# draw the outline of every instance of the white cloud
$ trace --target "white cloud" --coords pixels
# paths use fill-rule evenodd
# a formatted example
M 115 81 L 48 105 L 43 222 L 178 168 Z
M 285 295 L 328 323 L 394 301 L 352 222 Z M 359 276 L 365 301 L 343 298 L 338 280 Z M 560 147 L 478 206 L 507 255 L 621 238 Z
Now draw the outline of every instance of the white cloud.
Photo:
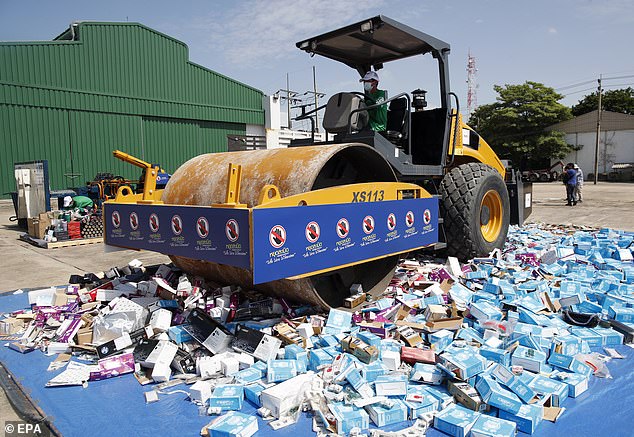
M 296 0 L 292 2 L 285 0 L 248 0 L 220 13 L 215 13 L 198 19 L 189 25 L 206 35 L 207 45 L 224 56 L 227 62 L 239 66 L 250 65 L 284 59 L 296 52 L 295 42 L 304 38 L 310 37 L 369 16 L 376 13 L 378 7 L 384 4 L 384 0 L 370 0 L 361 2 L 353 0 Z
M 548 33 L 551 34 L 557 34 L 558 32 L 559 31 L 555 28 L 553 27 L 549 27 L 551 28 L 548 28 Z

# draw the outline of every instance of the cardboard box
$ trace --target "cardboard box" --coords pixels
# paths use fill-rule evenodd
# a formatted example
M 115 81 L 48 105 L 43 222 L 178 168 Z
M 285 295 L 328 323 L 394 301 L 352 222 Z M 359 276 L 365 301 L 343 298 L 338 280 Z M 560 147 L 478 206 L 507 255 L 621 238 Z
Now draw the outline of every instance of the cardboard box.
M 223 410 L 241 410 L 244 398 L 244 389 L 242 385 L 229 384 L 224 385 L 219 385 L 214 389 L 209 401 L 209 407 L 219 407 Z
M 369 364 L 362 367 L 361 371 L 364 378 L 368 383 L 374 382 L 378 376 L 388 373 L 388 371 L 379 360 Z
M 408 387 L 405 403 L 408 407 L 408 417 L 410 420 L 414 420 L 423 414 L 437 411 L 439 408 L 439 400 L 428 392 L 424 385 L 410 384 Z
M 395 424 L 407 420 L 408 414 L 408 407 L 402 399 L 394 398 L 396 399 L 389 399 L 392 404 L 390 408 L 381 404 L 375 404 L 367 406 L 365 408 L 371 420 L 376 426 L 381 427 Z
M 481 414 L 459 405 L 454 404 L 436 414 L 434 418 L 434 427 L 439 430 L 451 436 L 458 437 L 467 437 L 476 421 L 481 415 Z
M 265 389 L 260 395 L 262 406 L 270 410 L 276 418 L 286 415 L 292 409 L 298 407 L 301 401 L 300 393 L 304 391 L 305 385 L 309 384 L 313 377 L 311 372 L 306 374 L 302 374 L 269 388 Z
M 488 410 L 488 406 L 484 402 L 474 387 L 467 383 L 462 382 L 448 381 L 448 387 L 449 393 L 453 395 L 456 398 L 457 402 L 469 409 L 478 412 L 484 412 Z
M 375 381 L 375 391 L 377 396 L 405 396 L 407 392 L 408 381 L 406 375 L 395 373 L 379 376 Z
M 261 381 L 256 383 L 247 385 L 244 386 L 244 392 L 246 399 L 253 403 L 258 407 L 261 407 L 261 401 L 260 396 L 262 392 L 267 388 Z
M 272 359 L 275 359 L 282 343 L 280 339 L 264 333 L 256 329 L 252 329 L 242 325 L 238 325 L 235 332 L 235 337 L 231 342 L 231 346 L 234 350 L 250 354 L 256 358 L 265 362 Z
M 367 380 L 363 376 L 359 370 L 355 368 L 348 368 L 345 372 L 345 379 L 352 387 L 355 390 L 364 398 L 372 398 L 375 394 L 374 390 L 371 388 Z
M 566 372 L 560 371 L 562 372 L 557 372 L 550 377 L 563 383 L 567 384 L 569 389 L 568 394 L 569 397 L 574 398 L 578 396 L 587 391 L 588 387 L 589 380 L 589 376 L 580 374 L 578 373 Z
M 234 411 L 229 411 L 229 412 L 218 418 L 207 428 L 210 437 L 250 437 L 258 431 L 258 421 L 256 415 L 249 415 Z
M 51 221 L 45 214 L 44 217 L 32 218 L 28 218 L 27 220 L 28 234 L 32 237 L 39 239 L 43 239 L 49 226 L 51 226 Z M 39 215 L 42 216 L 42 214 Z
M 444 351 L 453 341 L 454 337 L 454 332 L 444 329 L 428 334 L 428 339 L 431 344 L 432 348 L 436 353 L 440 353 Z
M 496 407 L 501 410 L 517 413 L 523 404 L 519 397 L 510 391 L 505 389 L 491 377 L 484 375 L 478 381 L 475 387 L 483 399 L 488 405 Z
M 593 369 L 586 364 L 576 359 L 572 356 L 552 352 L 548 359 L 548 364 L 563 369 L 578 373 L 587 376 L 593 375 Z
M 200 403 L 206 403 L 211 396 L 212 392 L 212 386 L 210 382 L 201 380 L 196 382 L 189 388 L 190 398 L 192 401 L 196 401 Z
M 547 356 L 545 352 L 523 346 L 518 346 L 513 353 L 511 360 L 512 365 L 522 366 L 525 369 L 539 374 L 545 367 Z
M 439 369 L 436 365 L 422 363 L 418 363 L 414 365 L 411 373 L 410 380 L 412 381 L 435 385 L 439 385 L 445 380 L 445 375 L 443 371 Z
M 280 382 L 285 381 L 297 376 L 297 369 L 295 364 L 295 360 L 268 360 L 267 377 L 267 383 Z
M 485 415 L 481 415 L 471 429 L 471 437 L 515 437 L 517 426 L 515 422 L 505 420 Z
M 187 318 L 187 324 L 182 327 L 199 343 L 214 354 L 218 354 L 224 351 L 228 348 L 232 338 L 231 333 L 222 325 L 213 319 L 201 309 L 196 308 L 190 312 Z
M 529 434 L 533 434 L 538 426 L 543 420 L 544 409 L 543 406 L 536 404 L 526 404 L 521 406 L 517 413 L 512 413 L 501 409 L 498 414 L 499 418 L 502 419 L 514 422 L 517 424 L 517 429 L 521 432 Z
M 477 351 L 470 348 L 464 348 L 456 353 L 445 351 L 439 357 L 440 363 L 459 379 L 464 381 L 485 370 L 486 363 L 486 359 L 478 354 Z
M 379 352 L 377 348 L 366 343 L 359 338 L 350 335 L 345 337 L 341 341 L 341 349 L 345 352 L 347 352 L 358 358 L 362 363 L 368 364 L 379 358 Z
M 433 350 L 417 348 L 407 347 L 403 346 L 401 349 L 401 360 L 408 363 L 412 365 L 418 363 L 435 364 L 436 360 L 436 354 Z
M 352 405 L 346 405 L 342 403 L 331 403 L 328 407 L 335 419 L 336 423 L 336 433 L 347 435 L 351 429 L 357 427 L 363 430 L 367 430 L 369 427 L 369 416 L 364 409 L 356 407 Z
M 528 385 L 536 392 L 544 395 L 550 398 L 550 406 L 555 407 L 561 407 L 565 400 L 567 399 L 569 390 L 568 385 L 565 383 L 548 378 L 542 375 L 536 375 Z

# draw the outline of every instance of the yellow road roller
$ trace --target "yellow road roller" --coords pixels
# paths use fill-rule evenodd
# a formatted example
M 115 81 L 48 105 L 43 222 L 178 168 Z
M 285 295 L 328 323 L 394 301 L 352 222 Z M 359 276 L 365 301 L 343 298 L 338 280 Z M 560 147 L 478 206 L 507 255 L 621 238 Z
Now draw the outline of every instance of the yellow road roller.
M 345 63 L 363 76 L 368 71 L 380 69 L 384 63 L 417 55 L 431 54 L 438 63 L 441 106 L 427 110 L 424 91 L 397 94 L 380 103 L 387 106 L 387 130 L 378 133 L 368 128 L 368 113 L 379 105 L 366 105 L 362 94 L 351 92 L 336 93 L 323 106 L 298 117 L 312 120 L 317 111 L 323 110 L 323 126 L 331 139 L 325 142 L 295 141 L 287 148 L 207 154 L 192 158 L 175 171 L 164 189 L 157 189 L 153 180 L 160 168 L 146 167 L 142 193 L 122 186 L 114 200 L 104 203 L 105 243 L 114 246 L 157 251 L 169 255 L 174 264 L 185 271 L 222 284 L 233 284 L 325 308 L 341 307 L 355 283 L 372 296 L 383 292 L 391 279 L 400 255 L 426 247 L 442 249 L 462 259 L 486 254 L 504 244 L 510 220 L 521 223 L 530 210 L 530 188 L 514 177 L 505 184 L 505 169 L 495 153 L 478 134 L 462 122 L 456 95 L 449 90 L 448 44 L 382 15 L 296 43 L 298 49 Z

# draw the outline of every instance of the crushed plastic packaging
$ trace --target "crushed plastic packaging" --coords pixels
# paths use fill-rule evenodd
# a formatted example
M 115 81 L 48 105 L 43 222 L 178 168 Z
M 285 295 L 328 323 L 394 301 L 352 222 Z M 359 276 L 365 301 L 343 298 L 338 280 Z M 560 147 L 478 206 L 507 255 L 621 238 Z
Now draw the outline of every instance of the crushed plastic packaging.
M 219 416 L 204 431 L 211 436 L 230 413 L 247 434 L 255 429 L 249 420 L 233 413 L 249 401 L 273 429 L 283 428 L 310 414 L 316 435 L 423 435 L 430 426 L 466 435 L 479 419 L 499 410 L 498 426 L 532 433 L 544 417 L 552 421 L 564 413 L 566 400 L 588 390 L 588 378 L 610 378 L 610 357 L 619 358 L 615 347 L 634 341 L 634 266 L 632 262 L 633 234 L 615 230 L 529 225 L 511 228 L 505 248 L 466 262 L 420 255 L 401 261 L 383 295 L 374 300 L 348 299 L 349 308 L 333 310 L 327 315 L 318 309 L 273 298 L 255 291 L 209 283 L 169 265 L 144 267 L 137 259 L 124 266 L 73 279 L 71 285 L 29 292 L 31 307 L 0 316 L 0 335 L 11 336 L 10 348 L 22 353 L 38 349 L 48 353 L 73 353 L 68 363 L 61 360 L 53 367 L 66 367 L 47 386 L 81 385 L 90 389 L 90 381 L 115 377 L 133 370 L 139 384 L 151 386 L 146 402 L 160 402 L 162 396 L 180 396 L 194 404 L 200 416 Z M 394 434 L 380 428 L 402 422 L 402 430 Z M 359 293 L 359 286 L 351 286 L 351 296 Z

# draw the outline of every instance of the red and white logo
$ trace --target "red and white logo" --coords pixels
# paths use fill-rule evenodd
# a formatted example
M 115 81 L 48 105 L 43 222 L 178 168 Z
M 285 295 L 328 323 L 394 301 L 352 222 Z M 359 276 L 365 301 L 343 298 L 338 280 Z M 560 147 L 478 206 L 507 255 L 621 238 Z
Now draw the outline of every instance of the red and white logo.
M 129 217 L 129 222 L 132 229 L 133 230 L 137 230 L 139 226 L 139 221 L 138 216 L 136 212 L 132 212 Z
M 239 236 L 239 227 L 238 222 L 234 219 L 229 219 L 226 223 L 225 229 L 225 233 L 230 242 L 234 242 L 238 240 Z
M 178 215 L 174 215 L 171 219 L 171 228 L 173 232 L 175 235 L 179 235 L 182 233 L 183 227 L 182 220 L 180 216 Z
M 120 213 L 117 211 L 113 211 L 111 218 L 112 223 L 115 228 L 119 228 L 121 224 L 121 222 Z
M 337 223 L 337 227 L 336 229 L 337 233 L 340 238 L 344 238 L 349 234 L 350 228 L 348 220 L 344 218 L 341 218 Z
M 151 213 L 149 219 L 149 226 L 151 231 L 155 233 L 159 231 L 160 225 L 158 216 L 154 213 Z
M 387 218 L 387 226 L 390 231 L 394 230 L 396 226 L 396 217 L 394 213 L 390 213 Z
M 415 219 L 414 213 L 412 211 L 408 211 L 406 215 L 406 216 L 405 220 L 407 227 L 412 227 L 414 223 Z
M 429 224 L 431 221 L 431 213 L 429 209 L 426 209 L 423 214 L 423 220 L 425 225 Z
M 306 238 L 310 243 L 314 243 L 318 241 L 320 236 L 320 227 L 318 223 L 314 221 L 312 221 L 306 226 L 305 233 Z
M 269 239 L 270 243 L 274 248 L 278 248 L 282 247 L 285 243 L 286 239 L 286 231 L 284 227 L 280 225 L 276 225 L 271 228 L 269 235 Z
M 363 230 L 366 234 L 370 234 L 374 231 L 375 227 L 375 222 L 373 217 L 371 216 L 366 216 L 363 220 Z
M 196 226 L 196 230 L 198 234 L 201 238 L 206 238 L 209 234 L 209 224 L 208 220 L 204 217 L 200 217 L 197 219 Z

